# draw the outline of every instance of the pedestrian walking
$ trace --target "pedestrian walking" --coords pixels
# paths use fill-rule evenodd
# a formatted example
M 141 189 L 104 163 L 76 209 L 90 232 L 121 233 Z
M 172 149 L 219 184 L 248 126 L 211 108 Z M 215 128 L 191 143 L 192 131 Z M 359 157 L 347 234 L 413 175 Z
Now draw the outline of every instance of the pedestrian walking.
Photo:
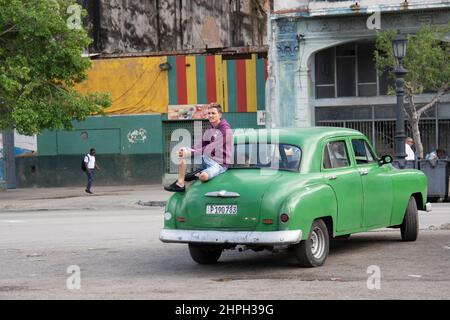
M 94 176 L 95 170 L 100 170 L 100 167 L 97 165 L 95 155 L 96 157 L 96 149 L 92 148 L 88 154 L 84 157 L 84 162 L 86 170 L 87 178 L 87 185 L 85 191 L 85 192 L 89 194 L 94 194 L 91 190 Z

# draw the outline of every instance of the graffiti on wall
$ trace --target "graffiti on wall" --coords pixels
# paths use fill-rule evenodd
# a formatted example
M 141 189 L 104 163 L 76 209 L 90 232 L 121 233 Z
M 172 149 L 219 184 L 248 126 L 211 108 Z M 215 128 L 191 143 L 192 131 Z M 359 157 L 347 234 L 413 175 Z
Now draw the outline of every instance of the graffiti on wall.
M 128 141 L 132 144 L 143 143 L 145 143 L 147 139 L 147 130 L 143 129 L 145 128 L 139 128 L 141 129 L 132 130 L 128 132 L 127 137 Z

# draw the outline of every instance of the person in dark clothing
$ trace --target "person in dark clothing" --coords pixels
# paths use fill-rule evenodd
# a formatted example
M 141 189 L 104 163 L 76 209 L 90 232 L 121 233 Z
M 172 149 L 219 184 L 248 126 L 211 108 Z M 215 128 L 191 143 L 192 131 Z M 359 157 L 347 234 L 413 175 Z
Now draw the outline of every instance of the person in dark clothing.
M 96 151 L 93 147 L 88 154 L 87 153 L 84 159 L 86 169 L 87 179 L 87 185 L 85 191 L 86 193 L 93 194 L 91 190 L 92 185 L 94 176 L 95 169 L 100 170 L 99 166 L 97 165 L 95 157 L 96 153 Z

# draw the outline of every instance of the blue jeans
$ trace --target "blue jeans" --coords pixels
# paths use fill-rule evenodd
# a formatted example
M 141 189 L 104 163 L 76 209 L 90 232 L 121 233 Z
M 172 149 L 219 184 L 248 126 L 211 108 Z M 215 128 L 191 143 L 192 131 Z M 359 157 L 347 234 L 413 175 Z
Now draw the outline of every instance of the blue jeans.
M 88 169 L 86 170 L 87 178 L 87 183 L 86 190 L 91 191 L 91 188 L 94 176 L 94 169 Z
M 203 169 L 202 172 L 204 172 L 208 174 L 208 180 L 209 180 L 223 173 L 227 170 L 227 168 L 222 166 L 218 163 L 209 157 L 204 155 L 202 157 L 202 162 L 201 169 Z

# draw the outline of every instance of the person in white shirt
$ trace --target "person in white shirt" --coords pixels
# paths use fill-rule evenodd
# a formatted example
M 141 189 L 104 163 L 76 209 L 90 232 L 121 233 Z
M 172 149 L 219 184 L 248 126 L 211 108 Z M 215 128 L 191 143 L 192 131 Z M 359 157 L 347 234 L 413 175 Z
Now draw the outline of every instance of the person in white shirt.
M 87 185 L 85 191 L 86 193 L 93 194 L 91 190 L 94 174 L 95 169 L 100 170 L 99 166 L 96 163 L 95 154 L 96 156 L 96 151 L 93 147 L 85 157 L 84 160 L 86 168 L 87 180 Z
M 406 156 L 405 160 L 415 160 L 415 154 L 412 148 L 413 144 L 414 146 L 414 140 L 411 138 L 409 137 L 405 139 L 405 148 Z

